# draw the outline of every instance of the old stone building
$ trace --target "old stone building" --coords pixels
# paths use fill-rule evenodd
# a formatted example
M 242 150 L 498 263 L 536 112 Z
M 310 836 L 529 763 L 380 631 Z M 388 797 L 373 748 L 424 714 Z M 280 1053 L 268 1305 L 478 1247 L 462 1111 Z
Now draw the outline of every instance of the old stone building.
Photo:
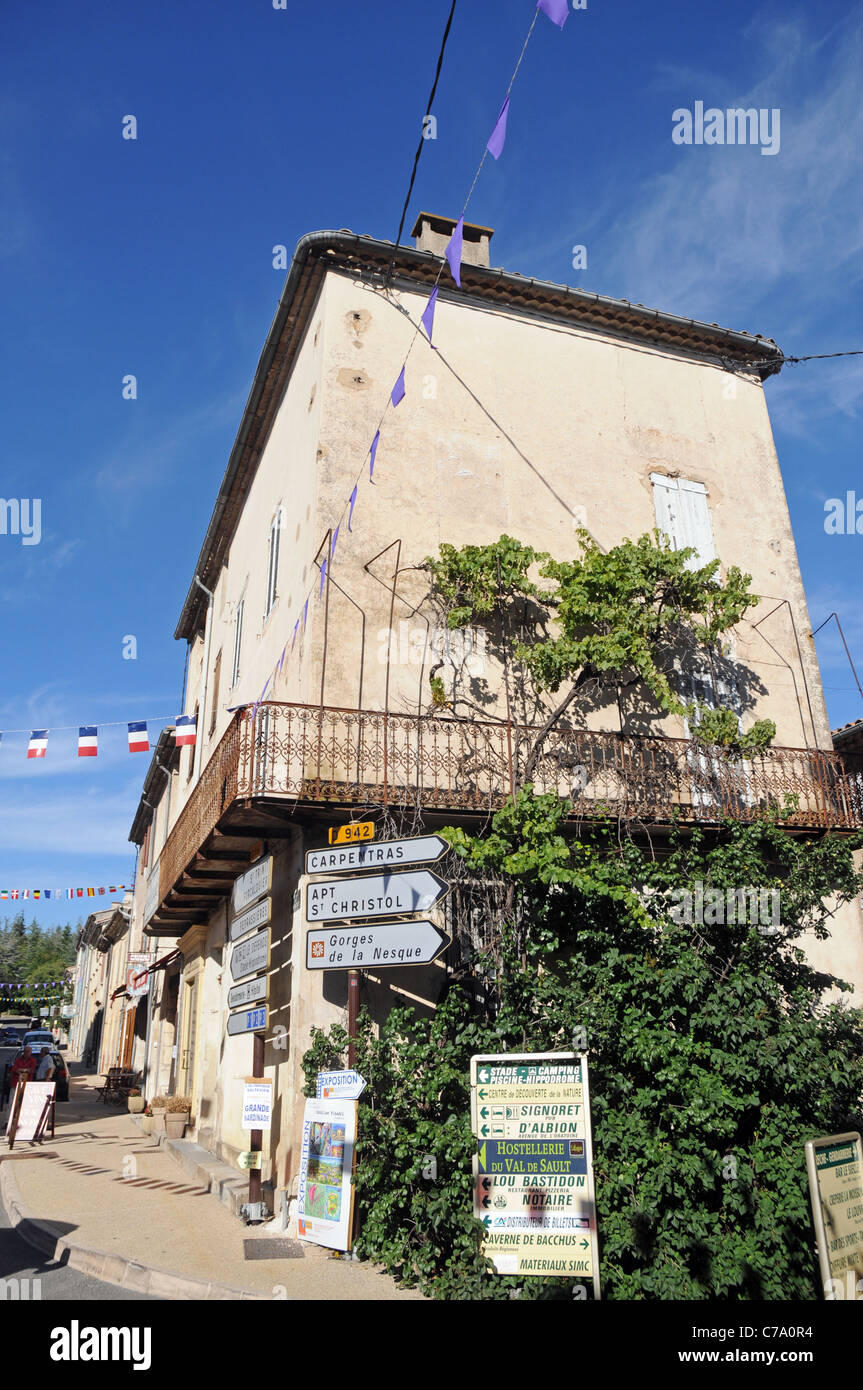
M 328 829 L 370 806 L 427 827 L 484 816 L 510 790 L 516 711 L 508 710 L 500 668 L 478 633 L 451 643 L 429 598 L 423 559 L 442 544 L 488 543 L 504 532 L 562 558 L 575 554 L 580 525 L 605 549 L 658 528 L 675 544 L 750 572 L 758 601 L 725 650 L 722 673 L 701 667 L 683 673 L 703 702 L 731 703 L 744 723 L 770 717 L 778 727 L 774 748 L 734 782 L 694 760 L 683 721 L 634 707 L 593 707 L 579 726 L 562 729 L 536 777 L 539 787 L 575 797 L 582 816 L 604 807 L 662 830 L 675 810 L 688 822 L 714 823 L 724 811 L 752 817 L 761 805 L 794 795 L 798 832 L 847 831 L 860 821 L 860 797 L 833 748 L 798 562 L 764 395 L 763 381 L 782 367 L 774 342 L 491 267 L 489 228 L 466 227 L 461 290 L 441 267 L 453 221 L 422 214 L 410 249 L 344 231 L 308 234 L 297 246 L 174 634 L 187 645 L 186 713 L 197 716 L 197 743 L 181 748 L 166 730 L 152 761 L 131 835 L 140 850 L 133 918 L 159 957 L 149 1003 L 148 1088 L 192 1095 L 195 1138 L 229 1160 L 249 1145 L 239 1120 L 242 1086 L 251 1066 L 251 1037 L 227 1035 L 232 885 L 250 864 L 273 856 L 265 1070 L 275 1083 L 275 1115 L 264 1153 L 264 1179 L 276 1188 L 296 1177 L 303 1080 L 300 1063 L 312 1027 L 345 1020 L 346 974 L 306 970 L 302 902 L 304 852 L 326 843 Z M 365 974 L 362 998 L 380 1017 L 395 997 L 433 1008 L 448 962 Z M 829 968 L 833 961 L 863 991 L 863 921 L 858 906 L 838 914 L 833 942 L 813 946 L 813 957 Z M 417 326 L 440 275 L 432 346 Z M 405 399 L 389 409 L 390 391 L 407 357 Z M 434 706 L 428 676 L 443 680 L 448 709 Z M 453 717 L 461 699 L 474 702 L 470 719 Z M 371 478 L 369 446 L 381 430 Z

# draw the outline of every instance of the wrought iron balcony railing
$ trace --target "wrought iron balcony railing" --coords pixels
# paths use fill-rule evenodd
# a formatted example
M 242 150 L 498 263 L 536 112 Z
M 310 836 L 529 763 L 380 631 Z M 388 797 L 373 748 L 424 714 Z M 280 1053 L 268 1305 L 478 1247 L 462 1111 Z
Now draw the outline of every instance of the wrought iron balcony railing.
M 238 712 L 203 772 L 170 833 L 160 859 L 160 896 L 169 893 L 233 802 L 275 797 L 298 804 L 417 806 L 427 811 L 478 812 L 499 808 L 517 779 L 517 770 L 538 731 L 518 725 L 269 702 L 258 707 L 254 721 L 249 709 Z M 833 752 L 776 747 L 749 761 L 735 761 L 706 751 L 694 742 L 662 737 L 632 737 L 580 729 L 557 729 L 549 736 L 532 779 L 535 790 L 572 798 L 574 818 L 614 817 L 636 822 L 668 823 L 675 815 L 690 823 L 714 823 L 727 815 L 750 822 L 769 809 L 786 810 L 788 825 L 802 829 L 855 829 L 863 826 L 863 769 Z

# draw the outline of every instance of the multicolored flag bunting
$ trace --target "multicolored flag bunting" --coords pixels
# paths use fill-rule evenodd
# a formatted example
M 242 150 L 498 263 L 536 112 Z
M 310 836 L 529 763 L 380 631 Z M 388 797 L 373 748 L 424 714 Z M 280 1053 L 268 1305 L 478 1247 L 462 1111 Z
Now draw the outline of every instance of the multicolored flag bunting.
M 500 156 L 504 147 L 506 136 L 507 122 L 510 100 L 507 96 L 502 106 L 496 123 L 487 144 L 488 151 L 497 160 Z
M 176 726 L 175 738 L 177 746 L 193 746 L 196 742 L 196 715 L 178 715 L 175 722 Z
M 98 750 L 98 738 L 96 726 L 79 726 L 78 749 L 78 757 L 93 757 L 97 756 Z
M 149 741 L 146 721 L 128 723 L 128 744 L 130 753 L 149 751 Z
M 45 758 L 47 746 L 48 729 L 43 730 L 34 730 L 31 732 L 27 752 L 27 758 Z
M 55 900 L 68 900 L 83 896 L 92 897 L 125 892 L 127 886 L 123 884 L 118 885 L 98 886 L 84 888 L 26 889 L 0 889 L 0 901 L 38 900 L 42 901 Z

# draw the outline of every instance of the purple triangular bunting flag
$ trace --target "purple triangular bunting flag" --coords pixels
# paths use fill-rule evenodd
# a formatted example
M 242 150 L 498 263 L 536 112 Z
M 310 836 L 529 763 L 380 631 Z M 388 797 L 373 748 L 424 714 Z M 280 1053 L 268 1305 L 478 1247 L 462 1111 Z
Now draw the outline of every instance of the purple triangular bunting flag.
M 432 341 L 433 326 L 435 310 L 438 294 L 438 286 L 435 286 L 429 298 L 428 302 L 421 318 L 421 322 L 426 331 L 430 344 Z
M 461 288 L 460 270 L 462 255 L 464 218 L 460 216 L 445 252 L 445 257 L 450 267 L 456 285 Z
M 502 152 L 506 137 L 508 112 L 510 103 L 509 97 L 507 96 L 500 111 L 498 118 L 487 145 L 488 151 L 497 160 Z
M 403 366 L 391 393 L 391 402 L 395 408 L 405 396 L 405 367 Z
M 370 451 L 369 472 L 370 480 L 373 481 L 373 474 L 376 454 L 381 433 L 377 431 L 373 440 Z M 401 393 L 404 394 L 404 389 Z M 398 403 L 396 400 L 394 404 Z
M 324 557 L 321 566 L 320 577 L 319 598 L 323 592 L 323 590 L 327 569 L 327 557 Z
M 537 9 L 542 11 L 559 27 L 563 27 L 568 16 L 568 0 L 538 0 Z
M 348 520 L 348 530 L 352 531 L 351 521 L 357 497 L 357 485 L 355 485 L 350 496 L 350 504 Z
M 339 522 L 336 526 L 332 536 L 330 551 L 330 556 L 331 560 L 334 555 L 339 533 L 340 524 Z

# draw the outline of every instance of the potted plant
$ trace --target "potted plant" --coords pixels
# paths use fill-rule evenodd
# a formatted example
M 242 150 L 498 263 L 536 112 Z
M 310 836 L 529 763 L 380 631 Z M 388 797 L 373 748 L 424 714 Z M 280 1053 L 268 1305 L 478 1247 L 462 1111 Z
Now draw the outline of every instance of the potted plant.
M 155 1135 L 166 1132 L 166 1113 L 167 1097 L 158 1095 L 153 1098 L 151 1103 L 152 1113 L 152 1133 Z
M 146 1107 L 146 1103 L 139 1089 L 133 1088 L 128 1092 L 127 1103 L 129 1113 L 135 1114 L 139 1114 L 143 1113 Z
M 167 1099 L 165 1121 L 166 1133 L 169 1138 L 182 1138 L 186 1127 L 189 1122 L 191 1110 L 191 1101 L 189 1097 L 179 1096 L 174 1096 Z
M 141 1124 L 144 1134 L 149 1135 L 152 1133 L 153 1125 L 153 1112 L 150 1105 L 147 1105 L 141 1115 Z

